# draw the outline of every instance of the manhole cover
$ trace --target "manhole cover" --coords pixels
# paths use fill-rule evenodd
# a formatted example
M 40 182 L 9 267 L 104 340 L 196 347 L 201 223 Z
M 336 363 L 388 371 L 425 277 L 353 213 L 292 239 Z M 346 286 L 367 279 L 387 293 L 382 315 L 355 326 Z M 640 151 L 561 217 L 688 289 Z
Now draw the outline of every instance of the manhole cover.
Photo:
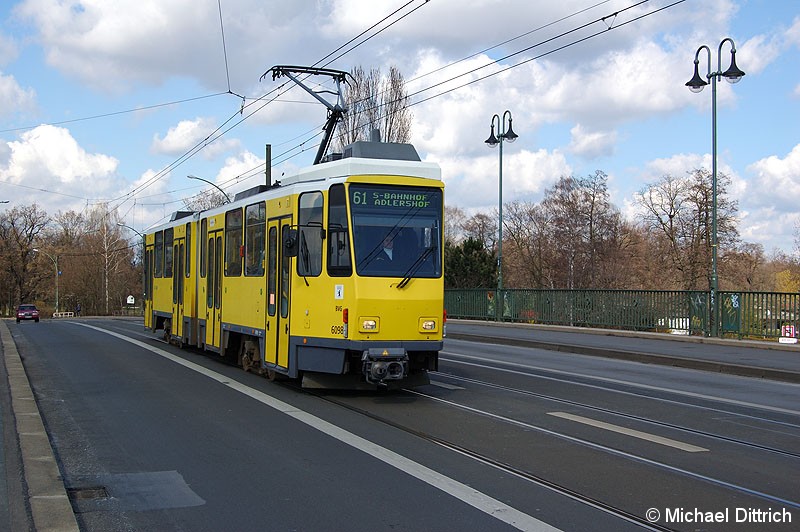
M 70 499 L 75 500 L 104 499 L 108 498 L 108 493 L 105 487 L 101 486 L 94 487 L 67 488 L 67 492 Z

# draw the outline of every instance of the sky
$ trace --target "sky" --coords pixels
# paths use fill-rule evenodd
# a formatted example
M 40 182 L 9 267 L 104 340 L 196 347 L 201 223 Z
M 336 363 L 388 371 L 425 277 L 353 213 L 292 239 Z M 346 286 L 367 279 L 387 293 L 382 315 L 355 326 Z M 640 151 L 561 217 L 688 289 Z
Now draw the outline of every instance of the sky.
M 728 69 L 733 39 L 738 67 L 747 73 L 738 84 L 717 83 L 717 158 L 719 171 L 730 176 L 729 198 L 738 202 L 739 234 L 743 241 L 762 245 L 766 252 L 794 252 L 800 207 L 800 0 L 562 0 L 554 3 L 525 0 L 80 0 L 21 0 L 0 4 L 0 202 L 0 210 L 36 203 L 50 215 L 68 211 L 85 212 L 101 204 L 116 211 L 125 224 L 141 232 L 184 207 L 183 200 L 211 190 L 206 183 L 186 178 L 191 174 L 214 182 L 230 194 L 264 182 L 265 144 L 272 144 L 272 178 L 312 164 L 327 110 L 294 84 L 261 76 L 275 65 L 322 66 L 342 70 L 397 67 L 406 79 L 412 117 L 411 140 L 424 160 L 439 163 L 446 186 L 446 204 L 472 213 L 497 211 L 499 155 L 485 144 L 492 117 L 510 111 L 518 141 L 503 144 L 503 201 L 538 201 L 561 176 L 585 177 L 599 170 L 607 174 L 611 201 L 632 221 L 637 214 L 636 194 L 665 175 L 684 176 L 696 168 L 712 169 L 712 90 L 693 93 L 686 88 L 700 46 L 700 74 Z M 333 86 L 323 77 L 310 80 L 325 90 Z

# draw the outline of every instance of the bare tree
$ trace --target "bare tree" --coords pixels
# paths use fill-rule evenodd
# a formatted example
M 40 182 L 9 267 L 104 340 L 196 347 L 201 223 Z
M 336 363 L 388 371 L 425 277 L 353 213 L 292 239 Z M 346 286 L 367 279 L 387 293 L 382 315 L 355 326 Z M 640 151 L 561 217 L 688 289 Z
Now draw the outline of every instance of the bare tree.
M 403 76 L 397 67 L 391 66 L 387 77 L 383 80 L 379 104 L 381 121 L 379 122 L 383 137 L 389 142 L 406 142 L 410 139 L 412 115 L 408 109 L 408 96 Z
M 582 277 L 581 270 L 584 264 L 578 260 L 582 247 L 585 220 L 579 214 L 581 210 L 581 194 L 579 190 L 579 184 L 576 179 L 570 176 L 562 176 L 552 187 L 546 190 L 542 205 L 551 221 L 551 238 L 556 250 L 557 262 L 553 264 L 555 274 L 561 274 L 555 282 L 556 286 L 571 289 L 582 284 L 576 280 Z
M 794 253 L 797 261 L 800 263 L 800 219 L 795 223 L 794 230 Z
M 444 227 L 444 237 L 445 241 L 454 246 L 459 244 L 463 239 L 463 225 L 466 219 L 466 214 L 462 208 L 451 206 L 445 206 Z
M 219 191 L 215 190 L 208 190 L 204 192 L 193 196 L 189 198 L 184 198 L 183 201 L 185 209 L 194 212 L 202 211 L 214 208 L 223 205 L 227 202 L 227 198 Z
M 42 279 L 54 273 L 54 266 L 46 256 L 41 266 L 35 265 L 37 242 L 50 221 L 48 215 L 35 204 L 17 207 L 0 215 L 0 237 L 2 268 L 8 284 L 2 283 L 6 292 L 2 299 L 12 308 L 16 303 L 33 301 L 39 294 L 39 284 Z
M 477 213 L 463 222 L 462 229 L 466 238 L 470 238 L 483 243 L 488 251 L 494 252 L 497 244 L 497 215 L 491 216 L 484 213 Z
M 699 289 L 707 285 L 711 274 L 712 186 L 710 172 L 698 168 L 682 179 L 669 175 L 663 176 L 658 182 L 646 186 L 637 196 L 637 202 L 644 209 L 640 219 L 650 238 L 664 241 L 664 256 L 672 266 L 675 280 L 685 289 Z M 726 191 L 731 179 L 724 174 L 719 174 L 717 185 L 717 232 L 720 251 L 733 248 L 738 241 L 735 216 L 738 205 L 727 198 Z
M 553 262 L 554 248 L 550 239 L 551 225 L 547 211 L 539 205 L 520 202 L 512 202 L 504 207 L 504 277 L 508 287 L 552 288 L 553 284 L 551 266 Z
M 719 287 L 724 290 L 737 290 L 742 289 L 758 291 L 769 291 L 775 289 L 764 267 L 766 262 L 763 246 L 759 244 L 747 243 L 742 243 L 734 249 L 727 250 L 720 258 L 719 268 L 721 277 L 725 282 Z
M 408 109 L 408 97 L 403 76 L 397 68 L 392 65 L 387 76 L 383 77 L 379 68 L 372 68 L 367 72 L 360 65 L 351 70 L 352 79 L 343 92 L 348 111 L 338 125 L 334 146 L 335 151 L 343 151 L 344 147 L 356 141 L 371 139 L 372 130 L 379 130 L 383 141 L 388 142 L 409 142 L 412 115 Z

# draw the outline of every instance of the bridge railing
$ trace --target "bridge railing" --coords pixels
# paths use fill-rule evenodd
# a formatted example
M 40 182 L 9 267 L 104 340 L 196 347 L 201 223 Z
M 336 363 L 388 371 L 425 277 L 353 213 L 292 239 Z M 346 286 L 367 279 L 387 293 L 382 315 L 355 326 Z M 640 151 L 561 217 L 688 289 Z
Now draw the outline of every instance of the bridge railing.
M 607 290 L 576 290 L 510 289 L 501 291 L 498 297 L 494 290 L 473 290 L 449 289 L 445 292 L 445 306 L 449 317 L 485 320 L 496 320 L 574 326 L 664 332 L 676 334 L 709 335 L 711 315 L 709 291 Z M 800 325 L 800 293 L 750 292 L 718 292 L 718 329 L 723 336 L 773 338 L 785 335 L 785 326 L 794 326 L 796 332 Z

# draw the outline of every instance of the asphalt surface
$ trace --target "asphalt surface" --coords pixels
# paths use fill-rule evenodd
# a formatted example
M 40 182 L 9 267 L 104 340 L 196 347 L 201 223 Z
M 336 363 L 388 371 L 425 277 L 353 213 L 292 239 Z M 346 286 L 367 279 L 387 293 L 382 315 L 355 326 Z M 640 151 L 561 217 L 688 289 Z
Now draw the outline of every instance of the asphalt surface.
M 783 344 L 773 340 L 764 341 L 708 338 L 702 337 L 601 329 L 592 329 L 523 324 L 497 324 L 477 321 L 453 320 L 447 323 L 447 338 L 543 349 L 580 354 L 738 375 L 800 383 L 800 344 Z
M 517 324 L 499 324 L 453 320 L 446 325 L 449 338 L 537 348 L 681 367 L 792 382 L 800 382 L 800 346 L 769 341 L 741 341 L 605 330 L 596 330 Z M 0 365 L 0 381 L 5 383 L 0 394 L 0 426 L 3 436 L 0 440 L 0 476 L 0 530 L 71 531 L 79 530 L 23 366 L 12 337 L 13 323 L 3 320 L 0 324 L 0 343 L 3 355 Z

